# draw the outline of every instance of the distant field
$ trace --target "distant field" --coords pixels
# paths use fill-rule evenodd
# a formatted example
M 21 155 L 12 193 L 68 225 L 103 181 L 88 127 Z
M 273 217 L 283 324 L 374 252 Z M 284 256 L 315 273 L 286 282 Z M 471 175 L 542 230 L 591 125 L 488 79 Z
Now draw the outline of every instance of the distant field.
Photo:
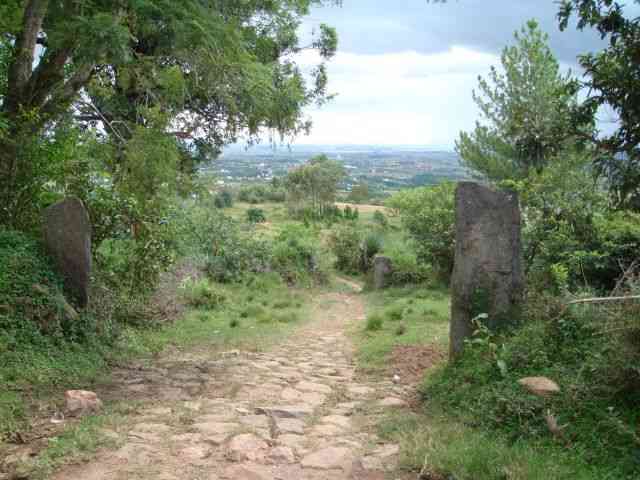
M 369 205 L 353 204 L 336 202 L 335 205 L 343 210 L 347 206 L 352 208 L 356 208 L 360 213 L 373 213 L 377 211 L 381 211 L 383 213 L 388 213 L 388 209 L 385 206 Z

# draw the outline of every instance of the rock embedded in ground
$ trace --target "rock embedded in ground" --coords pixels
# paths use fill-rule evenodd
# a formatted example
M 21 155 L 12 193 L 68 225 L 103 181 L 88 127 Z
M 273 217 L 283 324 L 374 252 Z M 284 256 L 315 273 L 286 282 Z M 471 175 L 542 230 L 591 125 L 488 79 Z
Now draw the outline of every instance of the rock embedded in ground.
M 329 394 L 333 391 L 329 386 L 324 384 L 316 383 L 305 381 L 301 381 L 294 387 L 298 390 L 305 392 L 312 392 L 325 394 Z
M 286 406 L 260 407 L 255 408 L 256 413 L 259 414 L 271 415 L 275 417 L 284 418 L 295 418 L 300 419 L 309 416 L 313 414 L 313 408 L 306 405 L 290 405 Z
M 375 389 L 366 386 L 360 385 L 352 385 L 347 388 L 349 394 L 354 397 L 363 397 L 371 395 L 375 393 Z
M 229 442 L 227 446 L 227 455 L 230 460 L 237 462 L 249 461 L 258 462 L 263 461 L 267 452 L 268 444 L 261 438 L 253 434 L 241 434 L 233 437 Z
M 295 456 L 293 451 L 290 447 L 282 446 L 278 446 L 271 449 L 268 455 L 268 459 L 270 463 L 277 464 L 291 464 L 296 461 Z
M 206 422 L 193 424 L 193 427 L 202 434 L 204 439 L 216 445 L 222 444 L 231 434 L 239 429 L 240 425 L 236 423 Z
M 351 421 L 348 417 L 341 415 L 328 415 L 320 419 L 320 422 L 326 424 L 331 424 L 339 427 L 343 429 L 347 429 L 351 428 Z
M 67 390 L 65 394 L 66 410 L 69 415 L 74 416 L 78 416 L 91 413 L 95 413 L 102 409 L 103 404 L 95 392 L 83 390 Z
M 290 433 L 294 434 L 303 435 L 305 430 L 305 424 L 302 420 L 289 418 L 275 418 L 274 420 L 278 434 L 283 434 Z
M 395 397 L 387 397 L 383 399 L 378 401 L 377 404 L 382 407 L 402 407 L 406 406 L 406 402 L 403 400 L 399 398 Z
M 337 469 L 346 469 L 353 460 L 353 455 L 350 449 L 343 447 L 335 446 L 331 446 L 313 452 L 305 456 L 300 462 L 303 468 L 307 468 L 324 470 Z
M 555 394 L 560 392 L 560 387 L 552 380 L 546 377 L 524 377 L 517 382 L 531 393 L 538 396 L 545 397 Z

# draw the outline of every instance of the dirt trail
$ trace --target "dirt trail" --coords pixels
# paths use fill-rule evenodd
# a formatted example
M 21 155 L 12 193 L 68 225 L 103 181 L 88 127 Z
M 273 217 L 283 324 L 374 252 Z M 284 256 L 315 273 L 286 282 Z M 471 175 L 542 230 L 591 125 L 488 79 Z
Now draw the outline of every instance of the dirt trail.
M 117 450 L 101 451 L 91 463 L 68 467 L 54 475 L 54 480 L 123 480 L 127 479 L 182 480 L 338 480 L 345 479 L 364 480 L 385 479 L 384 471 L 394 469 L 398 446 L 383 443 L 375 434 L 374 423 L 386 409 L 403 406 L 403 390 L 387 381 L 377 383 L 357 382 L 352 354 L 353 348 L 346 332 L 352 322 L 362 321 L 365 315 L 362 300 L 356 293 L 327 293 L 314 298 L 312 318 L 295 333 L 267 352 L 232 352 L 208 357 L 199 350 L 191 356 L 160 361 L 153 367 L 140 372 L 140 378 L 126 386 L 133 395 L 156 387 L 159 400 L 128 418 L 126 431 L 108 433 L 117 439 L 120 446 Z

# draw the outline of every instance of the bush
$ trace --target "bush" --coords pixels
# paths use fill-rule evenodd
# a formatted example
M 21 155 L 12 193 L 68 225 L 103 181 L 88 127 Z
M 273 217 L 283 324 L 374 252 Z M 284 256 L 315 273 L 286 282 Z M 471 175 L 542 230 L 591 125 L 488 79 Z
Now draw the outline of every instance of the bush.
M 214 198 L 214 204 L 217 208 L 221 209 L 225 208 L 229 208 L 233 206 L 233 194 L 227 190 L 223 190 L 217 194 Z
M 380 210 L 376 210 L 374 213 L 372 218 L 374 223 L 378 225 L 382 230 L 386 229 L 389 225 L 388 220 L 384 213 Z
M 0 230 L 0 311 L 0 331 L 28 342 L 37 340 L 42 332 L 54 336 L 65 334 L 64 316 L 57 305 L 56 298 L 61 293 L 61 283 L 50 267 L 46 256 L 37 242 L 21 233 L 9 230 Z M 34 284 L 46 290 L 34 290 Z
M 193 280 L 187 281 L 183 288 L 184 295 L 189 304 L 197 308 L 214 309 L 222 305 L 226 300 L 226 296 L 212 285 L 207 279 L 193 281 Z
M 460 360 L 443 368 L 428 379 L 422 389 L 425 400 L 433 404 L 427 408 L 438 407 L 462 421 L 469 421 L 501 433 L 516 443 L 521 439 L 541 445 L 548 444 L 552 435 L 544 418 L 551 413 L 563 427 L 562 438 L 571 443 L 572 452 L 588 452 L 589 463 L 605 467 L 610 473 L 610 478 L 634 478 L 637 473 L 637 439 L 635 427 L 640 419 L 640 388 L 640 376 L 636 367 L 640 359 L 640 349 L 626 336 L 602 334 L 602 314 L 589 305 L 564 311 L 563 302 L 548 296 L 528 305 L 529 321 L 516 331 L 496 336 L 481 328 L 467 345 Z M 557 382 L 561 388 L 560 393 L 546 398 L 529 394 L 517 381 L 527 376 L 545 376 Z
M 373 232 L 368 232 L 363 238 L 361 250 L 362 260 L 361 271 L 366 272 L 371 268 L 373 262 L 373 258 L 382 251 L 383 245 L 382 237 L 378 234 Z
M 241 188 L 238 193 L 238 200 L 246 203 L 255 204 L 270 202 L 284 202 L 286 198 L 285 190 L 281 186 L 257 184 L 255 185 L 248 185 Z
M 285 226 L 273 241 L 271 246 L 272 252 L 271 265 L 273 269 L 280 274 L 285 281 L 292 284 L 298 283 L 308 278 L 323 283 L 327 278 L 327 273 L 320 263 L 321 257 L 318 247 L 318 241 L 317 234 L 311 229 L 300 225 L 290 224 Z
M 453 268 L 455 249 L 455 238 L 454 197 L 455 183 L 444 183 L 436 186 L 424 187 L 398 192 L 388 200 L 387 205 L 399 212 L 403 224 L 413 239 L 419 263 L 431 265 L 441 279 L 448 282 Z
M 362 234 L 354 225 L 340 225 L 332 230 L 329 237 L 329 243 L 333 252 L 336 257 L 336 268 L 344 273 L 355 274 L 361 272 L 363 268 L 362 241 Z
M 435 280 L 430 265 L 418 262 L 417 255 L 414 248 L 413 242 L 388 236 L 385 243 L 384 254 L 391 259 L 393 267 L 392 279 L 392 283 L 399 286 L 413 284 L 418 284 Z
M 253 223 L 262 223 L 266 222 L 266 218 L 265 213 L 262 209 L 256 208 L 251 208 L 247 210 L 246 214 L 248 222 Z

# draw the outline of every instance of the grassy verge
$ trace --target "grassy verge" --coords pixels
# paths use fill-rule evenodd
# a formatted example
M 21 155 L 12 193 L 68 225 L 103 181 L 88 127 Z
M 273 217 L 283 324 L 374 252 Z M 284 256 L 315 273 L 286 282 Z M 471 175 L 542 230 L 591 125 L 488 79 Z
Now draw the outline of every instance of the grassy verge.
M 365 326 L 355 333 L 358 340 L 358 361 L 361 368 L 370 373 L 385 371 L 389 363 L 389 357 L 396 346 L 404 345 L 433 345 L 444 349 L 447 341 L 449 310 L 449 295 L 443 291 L 422 289 L 424 288 L 409 287 L 393 288 L 380 292 L 367 293 L 368 314 Z
M 383 419 L 379 426 L 379 433 L 382 438 L 400 444 L 401 452 L 399 467 L 403 470 L 422 473 L 421 478 L 433 480 L 455 479 L 460 480 L 524 480 L 571 479 L 589 480 L 615 477 L 601 477 L 585 462 L 578 459 L 570 452 L 556 448 L 546 448 L 523 441 L 516 441 L 496 433 L 473 428 L 441 411 L 435 410 L 427 414 L 428 407 L 422 412 L 396 412 Z
M 128 330 L 125 344 L 135 356 L 156 354 L 169 346 L 180 348 L 201 345 L 212 351 L 230 348 L 261 349 L 285 335 L 290 329 L 308 316 L 309 290 L 290 290 L 277 275 L 266 274 L 253 277 L 246 283 L 225 285 L 215 284 L 205 280 L 188 283 L 182 287 L 194 308 L 180 321 L 156 330 Z
M 218 285 L 205 280 L 191 281 L 178 287 L 193 308 L 177 322 L 154 327 L 126 327 L 112 344 L 105 344 L 98 339 L 81 342 L 60 342 L 47 348 L 31 343 L 21 347 L 0 349 L 0 378 L 8 388 L 0 391 L 0 433 L 6 438 L 11 438 L 19 432 L 29 439 L 29 419 L 34 415 L 43 415 L 30 410 L 36 406 L 50 413 L 63 407 L 63 390 L 78 388 L 91 390 L 95 385 L 105 383 L 111 366 L 115 364 L 125 365 L 133 359 L 150 359 L 168 348 L 176 349 L 205 347 L 208 353 L 234 348 L 261 349 L 285 335 L 297 324 L 308 317 L 310 291 L 289 289 L 278 275 L 256 275 L 244 284 Z M 37 471 L 46 471 L 49 465 L 66 454 L 80 455 L 99 440 L 87 439 L 102 423 L 111 421 L 112 412 L 90 419 L 84 420 L 55 439 L 38 458 Z M 0 444 L 0 456 L 8 446 Z
M 640 470 L 640 447 L 637 430 L 640 401 L 636 391 L 629 390 L 629 379 L 634 378 L 629 359 L 629 347 L 623 348 L 624 342 L 595 336 L 585 312 L 555 321 L 529 321 L 523 328 L 504 336 L 478 335 L 468 347 L 462 360 L 454 365 L 443 363 L 428 371 L 419 389 L 423 403 L 413 411 L 395 411 L 379 423 L 379 435 L 401 446 L 400 470 L 412 472 L 422 472 L 425 479 L 488 480 L 563 479 L 606 480 L 639 478 Z M 384 371 L 390 360 L 390 352 L 401 344 L 431 344 L 446 345 L 448 320 L 447 296 L 442 293 L 406 287 L 369 295 L 369 313 L 366 326 L 358 331 L 358 361 L 362 369 L 373 373 Z M 561 384 L 561 393 L 548 399 L 530 394 L 517 383 L 519 378 L 544 374 Z M 553 435 L 546 423 L 549 414 L 558 422 L 562 433 Z

